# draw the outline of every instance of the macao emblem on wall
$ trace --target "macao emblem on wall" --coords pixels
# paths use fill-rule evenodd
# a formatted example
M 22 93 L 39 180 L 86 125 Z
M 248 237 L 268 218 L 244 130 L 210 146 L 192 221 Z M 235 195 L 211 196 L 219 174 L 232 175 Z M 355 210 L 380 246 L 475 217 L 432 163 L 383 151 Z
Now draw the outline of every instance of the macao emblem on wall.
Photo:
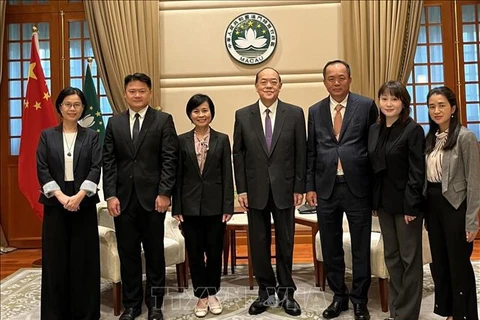
M 229 53 L 234 59 L 243 64 L 254 65 L 264 62 L 273 54 L 277 44 L 277 36 L 275 28 L 270 20 L 261 14 L 255 13 L 245 13 L 238 16 L 229 24 L 225 33 L 225 41 L 226 47 Z

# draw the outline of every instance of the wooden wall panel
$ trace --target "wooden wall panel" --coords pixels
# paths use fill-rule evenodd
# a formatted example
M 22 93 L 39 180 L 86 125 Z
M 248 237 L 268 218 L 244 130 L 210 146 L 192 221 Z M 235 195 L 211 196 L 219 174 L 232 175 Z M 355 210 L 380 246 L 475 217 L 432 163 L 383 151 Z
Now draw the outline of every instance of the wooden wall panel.
M 39 218 L 34 215 L 26 198 L 19 194 L 17 167 L 16 165 L 9 165 L 7 171 L 7 181 L 8 185 L 7 192 L 6 210 L 9 214 L 4 215 L 4 211 L 2 209 L 2 226 L 9 244 L 9 246 L 23 248 L 37 248 L 41 246 L 41 234 L 42 224 Z

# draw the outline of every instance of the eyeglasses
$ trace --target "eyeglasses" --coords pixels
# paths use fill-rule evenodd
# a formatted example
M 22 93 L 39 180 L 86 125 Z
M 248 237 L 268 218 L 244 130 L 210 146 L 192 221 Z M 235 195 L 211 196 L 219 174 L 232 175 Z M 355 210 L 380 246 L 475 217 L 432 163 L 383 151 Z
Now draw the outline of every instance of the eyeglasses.
M 62 103 L 61 105 L 67 109 L 67 110 L 71 108 L 72 107 L 76 108 L 74 109 L 79 109 L 83 107 L 83 104 L 81 103 Z

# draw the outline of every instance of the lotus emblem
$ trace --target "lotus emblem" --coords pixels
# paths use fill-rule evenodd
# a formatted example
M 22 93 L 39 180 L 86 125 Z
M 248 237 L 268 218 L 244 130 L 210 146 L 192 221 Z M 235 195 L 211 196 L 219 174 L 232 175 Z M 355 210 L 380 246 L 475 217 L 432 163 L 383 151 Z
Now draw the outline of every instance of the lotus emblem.
M 258 64 L 267 60 L 273 53 L 276 47 L 277 41 L 277 36 L 276 31 L 271 21 L 261 14 L 255 13 L 245 13 L 235 18 L 228 26 L 225 35 L 225 43 L 228 51 L 232 57 L 239 62 L 250 65 Z

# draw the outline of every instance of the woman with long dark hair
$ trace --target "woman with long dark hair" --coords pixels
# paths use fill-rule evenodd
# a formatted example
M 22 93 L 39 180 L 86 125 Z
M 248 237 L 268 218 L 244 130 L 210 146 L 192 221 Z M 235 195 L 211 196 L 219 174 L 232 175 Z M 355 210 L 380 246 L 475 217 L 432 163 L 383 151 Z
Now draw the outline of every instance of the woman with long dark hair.
M 473 243 L 478 230 L 478 214 L 480 207 L 480 165 L 478 144 L 476 135 L 460 124 L 459 113 L 455 93 L 447 87 L 439 87 L 431 90 L 427 95 L 429 114 L 429 122 L 430 128 L 426 138 L 426 171 L 427 183 L 426 220 L 433 262 L 431 266 L 432 275 L 435 285 L 435 302 L 434 313 L 445 317 L 449 320 L 477 320 L 478 316 L 475 277 L 470 258 L 473 248 Z
M 99 242 L 96 205 L 99 201 L 97 190 L 101 172 L 102 153 L 97 132 L 80 126 L 77 121 L 84 116 L 87 104 L 86 98 L 80 89 L 69 87 L 62 90 L 57 97 L 55 107 L 62 120 L 59 126 L 44 130 L 41 134 L 37 151 L 37 171 L 42 193 L 39 200 L 44 206 L 42 241 L 42 276 L 41 299 L 41 320 L 66 319 L 98 320 L 100 316 L 100 271 Z

